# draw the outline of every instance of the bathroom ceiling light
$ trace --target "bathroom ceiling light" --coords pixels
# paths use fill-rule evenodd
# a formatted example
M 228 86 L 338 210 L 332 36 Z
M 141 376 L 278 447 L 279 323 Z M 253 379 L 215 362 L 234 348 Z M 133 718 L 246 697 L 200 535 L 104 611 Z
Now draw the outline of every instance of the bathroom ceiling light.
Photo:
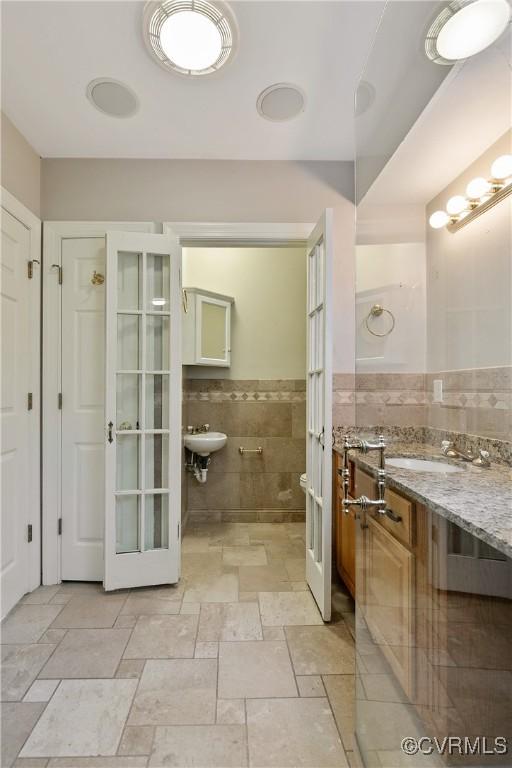
M 292 119 L 305 110 L 305 93 L 297 86 L 290 83 L 278 83 L 268 87 L 258 96 L 257 103 L 257 109 L 260 115 L 269 121 L 282 122 Z
M 143 25 L 144 38 L 151 54 L 164 68 L 186 75 L 197 76 L 214 73 L 227 63 L 234 55 L 238 36 L 235 18 L 226 3 L 218 1 L 212 2 L 205 0 L 168 0 L 164 2 L 150 2 L 145 6 Z
M 488 180 L 483 177 L 478 177 L 469 182 L 466 188 L 466 196 L 459 195 L 452 196 L 447 202 L 445 211 L 440 210 L 433 213 L 429 219 L 430 226 L 435 229 L 441 229 L 446 225 L 450 232 L 454 232 L 504 199 L 512 193 L 512 154 L 507 154 L 499 157 L 492 163 L 491 170 L 492 178 Z
M 497 40 L 506 28 L 510 20 L 511 8 L 507 0 L 454 0 L 437 15 L 428 31 L 425 42 L 425 52 L 429 58 L 439 64 L 452 65 L 455 61 L 468 58 L 482 51 Z
M 94 107 L 95 107 L 104 114 L 119 118 L 124 118 L 129 117 L 136 113 L 139 107 L 139 102 L 135 93 L 127 86 L 119 81 L 108 78 L 99 78 L 90 82 L 87 87 L 86 92 L 87 97 Z
M 491 173 L 494 179 L 502 181 L 512 176 L 512 155 L 508 154 L 498 157 L 491 166 Z
M 482 177 L 477 177 L 468 183 L 466 190 L 466 194 L 469 200 L 478 200 L 480 199 L 489 193 L 491 189 L 491 185 L 489 181 Z

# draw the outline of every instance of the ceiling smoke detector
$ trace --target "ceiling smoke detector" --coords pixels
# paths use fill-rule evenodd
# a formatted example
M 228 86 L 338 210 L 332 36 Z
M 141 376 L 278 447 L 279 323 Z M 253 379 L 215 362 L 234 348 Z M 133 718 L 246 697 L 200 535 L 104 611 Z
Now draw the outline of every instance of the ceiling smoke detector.
M 297 116 L 304 111 L 306 101 L 304 92 L 298 86 L 288 83 L 278 83 L 268 87 L 258 96 L 257 103 L 257 109 L 260 115 L 266 119 L 272 121 L 281 122 L 290 120 Z
M 128 86 L 121 82 L 110 78 L 99 78 L 90 82 L 87 87 L 86 92 L 87 97 L 94 107 L 104 114 L 118 118 L 125 118 L 130 117 L 138 111 L 139 105 L 139 101 L 137 96 Z
M 210 2 L 206 0 L 169 0 L 162 2 L 148 2 L 144 10 L 143 27 L 144 38 L 151 55 L 163 68 L 188 76 L 200 76 L 216 72 L 234 57 L 238 36 L 238 31 L 235 17 L 227 4 L 217 0 Z
M 456 61 L 466 59 L 483 51 L 498 39 L 508 26 L 511 15 L 511 8 L 507 0 L 452 0 L 437 16 L 428 30 L 425 41 L 425 50 L 427 57 L 438 64 L 453 65 Z

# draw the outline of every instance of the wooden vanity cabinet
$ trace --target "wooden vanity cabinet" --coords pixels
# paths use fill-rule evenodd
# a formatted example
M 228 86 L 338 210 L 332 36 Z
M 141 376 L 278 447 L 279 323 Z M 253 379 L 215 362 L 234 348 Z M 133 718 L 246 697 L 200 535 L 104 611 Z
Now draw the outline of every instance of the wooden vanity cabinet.
M 356 550 L 356 525 L 355 514 L 352 509 L 348 514 L 344 513 L 342 508 L 343 488 L 342 479 L 338 471 L 343 467 L 343 460 L 340 454 L 333 452 L 333 518 L 334 528 L 333 535 L 334 549 L 333 553 L 338 574 L 348 589 L 351 595 L 355 598 Z M 351 461 L 351 482 L 349 494 L 353 498 L 354 469 Z

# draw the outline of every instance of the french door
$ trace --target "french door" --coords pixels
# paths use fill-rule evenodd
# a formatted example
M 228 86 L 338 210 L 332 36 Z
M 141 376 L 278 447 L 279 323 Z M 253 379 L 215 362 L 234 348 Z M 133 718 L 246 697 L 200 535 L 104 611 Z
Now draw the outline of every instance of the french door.
M 111 232 L 107 234 L 107 254 L 105 440 L 105 563 L 104 584 L 105 590 L 177 582 L 180 570 L 181 458 L 181 325 L 180 246 L 172 235 Z
M 332 467 L 331 444 L 332 422 L 332 262 L 333 256 L 332 233 L 332 209 L 327 209 L 310 235 L 307 251 L 307 481 L 306 508 L 306 579 L 324 620 L 329 622 L 331 615 L 331 564 L 332 516 L 331 507 Z

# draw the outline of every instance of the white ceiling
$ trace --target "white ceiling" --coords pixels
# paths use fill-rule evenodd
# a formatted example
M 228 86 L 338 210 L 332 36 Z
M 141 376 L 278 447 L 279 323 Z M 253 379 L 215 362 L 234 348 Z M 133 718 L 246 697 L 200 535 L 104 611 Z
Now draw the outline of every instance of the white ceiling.
M 259 2 L 245 1 L 231 3 L 240 27 L 240 46 L 235 60 L 217 75 L 192 80 L 165 71 L 151 59 L 143 43 L 141 24 L 143 2 L 2 2 L 2 108 L 42 157 L 77 157 L 284 160 L 348 160 L 353 158 L 353 95 L 384 3 L 360 0 Z M 132 118 L 121 120 L 100 114 L 85 98 L 86 85 L 93 79 L 104 76 L 126 82 L 140 97 L 140 111 Z M 264 121 L 256 111 L 256 97 L 266 87 L 281 80 L 301 85 L 307 96 L 306 111 L 288 124 Z
M 359 209 L 359 216 L 373 218 L 379 206 L 401 206 L 406 214 L 412 205 L 424 206 L 457 177 L 510 128 L 512 111 L 512 69 L 511 65 L 512 33 L 510 27 L 503 37 L 489 49 L 452 69 L 403 141 L 364 197 Z

